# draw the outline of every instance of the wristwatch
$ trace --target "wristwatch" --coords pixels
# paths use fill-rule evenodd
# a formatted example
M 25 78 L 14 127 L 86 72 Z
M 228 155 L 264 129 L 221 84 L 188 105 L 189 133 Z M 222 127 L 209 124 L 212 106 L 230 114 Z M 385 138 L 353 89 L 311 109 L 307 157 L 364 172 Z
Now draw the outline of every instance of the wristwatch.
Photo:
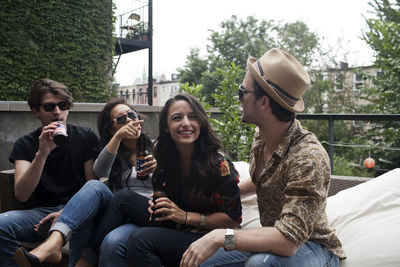
M 235 237 L 234 230 L 229 228 L 227 228 L 225 234 L 225 236 L 224 249 L 228 251 L 231 250 L 235 249 Z
M 200 227 L 205 227 L 206 225 L 206 216 L 204 214 L 200 214 Z

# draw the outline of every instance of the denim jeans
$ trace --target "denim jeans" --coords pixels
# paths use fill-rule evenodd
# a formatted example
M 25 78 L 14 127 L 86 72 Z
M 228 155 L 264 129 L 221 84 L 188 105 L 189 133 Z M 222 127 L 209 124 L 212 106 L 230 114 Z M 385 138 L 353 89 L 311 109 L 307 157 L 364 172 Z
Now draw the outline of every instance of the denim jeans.
M 128 244 L 128 262 L 133 266 L 143 267 L 172 266 L 179 266 L 183 254 L 190 245 L 192 243 L 201 237 L 203 235 L 164 227 L 143 227 L 135 230 L 130 236 Z
M 100 249 L 99 267 L 111 267 L 115 266 L 122 267 L 128 267 L 127 256 L 127 247 L 128 241 L 130 234 L 139 227 L 131 223 L 127 223 L 109 232 L 102 242 Z
M 148 198 L 141 195 L 129 189 L 122 189 L 114 194 L 107 207 L 96 226 L 89 243 L 92 250 L 88 252 L 88 256 L 93 253 L 98 255 L 100 251 L 100 247 L 104 238 L 113 230 L 129 222 L 130 222 L 139 227 L 153 225 L 149 220 L 148 206 Z
M 231 267 L 243 267 L 245 262 L 245 261 L 251 253 L 249 252 L 239 251 L 237 250 L 227 251 L 226 252 L 224 248 L 220 248 L 214 255 L 201 264 L 199 265 L 202 267 L 217 267 L 215 266 L 222 267 L 228 266 Z
M 222 249 L 218 250 L 215 254 L 201 265 L 201 267 L 220 266 L 235 266 L 258 267 L 282 266 L 283 267 L 339 267 L 339 258 L 323 246 L 315 242 L 307 241 L 297 250 L 296 254 L 290 257 L 286 257 L 268 253 L 250 253 L 243 252 L 229 255 L 230 252 L 226 252 Z
M 69 200 L 54 226 L 49 230 L 52 231 L 56 230 L 62 233 L 66 241 L 70 241 L 70 247 L 69 266 L 74 266 L 81 256 L 83 250 L 87 245 L 94 227 L 94 222 L 98 220 L 112 198 L 112 193 L 108 188 L 108 187 L 98 180 L 90 180 Z
M 15 251 L 19 248 L 18 241 L 27 242 L 39 242 L 44 240 L 46 236 L 39 237 L 34 230 L 34 227 L 39 221 L 52 212 L 56 212 L 63 208 L 63 205 L 52 207 L 39 207 L 28 210 L 17 210 L 5 212 L 0 214 L 0 267 L 17 267 L 17 265 L 13 258 Z

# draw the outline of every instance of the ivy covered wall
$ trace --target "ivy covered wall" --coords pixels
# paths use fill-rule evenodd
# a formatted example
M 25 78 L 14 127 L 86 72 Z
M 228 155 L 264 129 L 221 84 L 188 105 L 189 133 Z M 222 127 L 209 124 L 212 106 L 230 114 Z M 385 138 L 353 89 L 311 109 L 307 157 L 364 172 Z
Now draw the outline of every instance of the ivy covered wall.
M 113 7 L 112 0 L 0 0 L 0 100 L 27 100 L 29 89 L 33 81 L 40 78 L 49 78 L 61 82 L 68 86 L 73 95 L 74 101 L 81 102 L 104 102 L 111 97 L 111 81 L 112 55 L 114 47 L 114 40 L 112 32 L 113 22 Z

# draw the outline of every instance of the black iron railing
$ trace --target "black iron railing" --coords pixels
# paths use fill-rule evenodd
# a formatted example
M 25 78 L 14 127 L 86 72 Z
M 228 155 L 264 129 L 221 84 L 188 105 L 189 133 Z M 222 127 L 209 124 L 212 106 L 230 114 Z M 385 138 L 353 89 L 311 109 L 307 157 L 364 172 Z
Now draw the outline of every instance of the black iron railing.
M 328 148 L 328 152 L 331 162 L 331 172 L 333 175 L 333 158 L 334 150 L 333 146 L 334 140 L 334 120 L 339 121 L 338 120 L 342 121 L 346 120 L 353 121 L 400 121 L 400 114 L 297 114 L 296 117 L 300 120 L 327 120 L 329 124 L 328 143 L 329 141 Z

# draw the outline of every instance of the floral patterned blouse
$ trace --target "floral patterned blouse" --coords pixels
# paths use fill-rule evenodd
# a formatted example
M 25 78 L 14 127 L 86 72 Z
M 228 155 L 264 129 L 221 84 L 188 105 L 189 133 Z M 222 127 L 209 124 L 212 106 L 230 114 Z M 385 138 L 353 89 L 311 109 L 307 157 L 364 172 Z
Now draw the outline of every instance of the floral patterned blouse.
M 178 202 L 180 207 L 184 210 L 192 212 L 197 212 L 205 214 L 208 214 L 216 212 L 225 212 L 231 219 L 240 223 L 242 219 L 242 210 L 240 196 L 240 191 L 238 187 L 239 179 L 239 175 L 232 162 L 227 158 L 221 155 L 219 166 L 219 176 L 215 178 L 215 183 L 212 184 L 211 194 L 207 197 L 199 192 L 194 197 L 193 192 L 193 182 L 188 179 L 183 179 L 189 182 L 183 183 Z M 208 231 L 202 227 L 187 226 L 181 229 L 194 232 L 204 233 Z

